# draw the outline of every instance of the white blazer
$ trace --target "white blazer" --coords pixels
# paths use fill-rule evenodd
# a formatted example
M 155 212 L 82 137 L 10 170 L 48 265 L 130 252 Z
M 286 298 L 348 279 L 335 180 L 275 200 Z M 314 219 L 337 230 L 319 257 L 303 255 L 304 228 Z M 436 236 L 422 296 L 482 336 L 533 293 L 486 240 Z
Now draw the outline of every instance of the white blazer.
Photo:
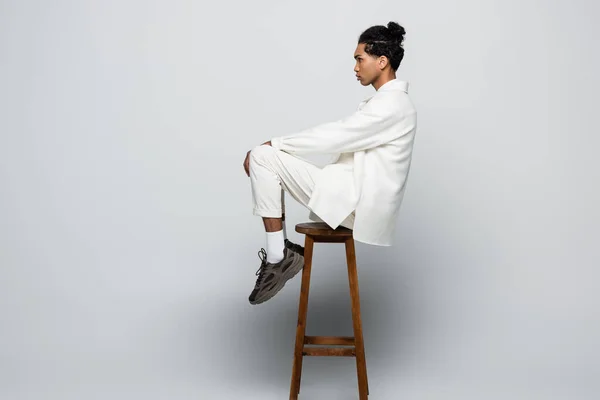
M 274 148 L 293 154 L 334 154 L 333 163 L 326 165 L 315 185 L 308 207 L 311 211 L 310 219 L 323 221 L 334 229 L 354 211 L 355 215 L 353 230 L 354 239 L 367 244 L 386 246 L 392 246 L 397 218 L 406 187 L 417 123 L 416 110 L 408 94 L 408 82 L 394 79 L 382 85 L 375 94 L 363 100 L 355 113 L 341 120 L 324 124 L 290 135 L 272 138 L 271 143 Z M 347 173 L 334 165 L 341 153 L 354 153 L 354 186 L 340 185 L 344 180 L 340 174 Z

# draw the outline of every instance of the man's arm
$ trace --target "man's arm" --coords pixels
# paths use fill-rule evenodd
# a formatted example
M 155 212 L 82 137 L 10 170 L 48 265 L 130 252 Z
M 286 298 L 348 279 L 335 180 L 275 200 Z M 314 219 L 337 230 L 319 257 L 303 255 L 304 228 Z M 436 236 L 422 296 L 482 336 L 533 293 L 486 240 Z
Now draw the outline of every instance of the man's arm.
M 394 102 L 385 96 L 395 95 L 391 93 L 386 93 L 379 96 L 374 96 L 364 107 L 348 117 L 338 121 L 322 124 L 295 134 L 272 138 L 271 145 L 275 148 L 290 153 L 319 153 L 330 154 L 361 151 L 384 144 L 396 138 L 409 131 L 409 129 L 388 129 L 403 118 L 411 118 L 414 114 L 404 115 L 393 106 Z

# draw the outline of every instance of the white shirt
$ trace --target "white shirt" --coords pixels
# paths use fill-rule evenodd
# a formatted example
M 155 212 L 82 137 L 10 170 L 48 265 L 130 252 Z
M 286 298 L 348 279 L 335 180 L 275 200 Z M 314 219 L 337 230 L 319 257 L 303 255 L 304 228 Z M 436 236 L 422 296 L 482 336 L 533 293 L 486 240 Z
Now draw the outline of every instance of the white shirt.
M 335 163 L 335 164 L 339 164 L 346 165 L 350 167 L 353 167 L 354 163 L 354 157 L 353 153 L 342 153 L 339 158 Z
M 323 124 L 294 134 L 270 139 L 274 148 L 293 154 L 304 154 L 317 153 L 334 155 L 333 162 L 325 166 L 315 185 L 308 207 L 311 211 L 310 219 L 313 213 L 334 229 L 351 213 L 355 212 L 353 235 L 355 240 L 373 245 L 392 246 L 397 217 L 404 194 L 411 161 L 413 144 L 417 125 L 416 110 L 408 94 L 408 82 L 394 79 L 385 83 L 371 96 L 362 101 L 355 113 L 341 120 Z M 352 169 L 354 185 L 348 182 L 348 168 Z

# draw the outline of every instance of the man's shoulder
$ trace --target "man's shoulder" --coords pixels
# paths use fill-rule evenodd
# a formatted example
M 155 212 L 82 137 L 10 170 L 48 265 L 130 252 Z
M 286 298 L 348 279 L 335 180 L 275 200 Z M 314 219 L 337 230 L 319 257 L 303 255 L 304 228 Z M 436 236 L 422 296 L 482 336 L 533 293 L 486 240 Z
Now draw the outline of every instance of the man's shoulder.
M 407 93 L 401 90 L 387 90 L 385 91 L 378 92 L 365 102 L 364 102 L 358 107 L 366 112 L 396 112 L 411 107 L 412 103 Z

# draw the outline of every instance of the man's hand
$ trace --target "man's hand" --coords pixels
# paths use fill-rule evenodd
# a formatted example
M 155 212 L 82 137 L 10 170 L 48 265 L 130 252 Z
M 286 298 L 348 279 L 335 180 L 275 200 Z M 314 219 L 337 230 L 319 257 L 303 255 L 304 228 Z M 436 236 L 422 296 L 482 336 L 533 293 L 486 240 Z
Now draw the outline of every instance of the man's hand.
M 245 159 L 243 164 L 245 172 L 249 178 L 249 160 L 250 152 L 252 151 L 248 151 Z M 262 144 L 263 145 L 267 145 L 272 146 L 271 141 L 268 141 Z
M 249 158 L 251 151 L 248 151 L 245 159 L 243 165 L 246 173 L 249 178 Z

